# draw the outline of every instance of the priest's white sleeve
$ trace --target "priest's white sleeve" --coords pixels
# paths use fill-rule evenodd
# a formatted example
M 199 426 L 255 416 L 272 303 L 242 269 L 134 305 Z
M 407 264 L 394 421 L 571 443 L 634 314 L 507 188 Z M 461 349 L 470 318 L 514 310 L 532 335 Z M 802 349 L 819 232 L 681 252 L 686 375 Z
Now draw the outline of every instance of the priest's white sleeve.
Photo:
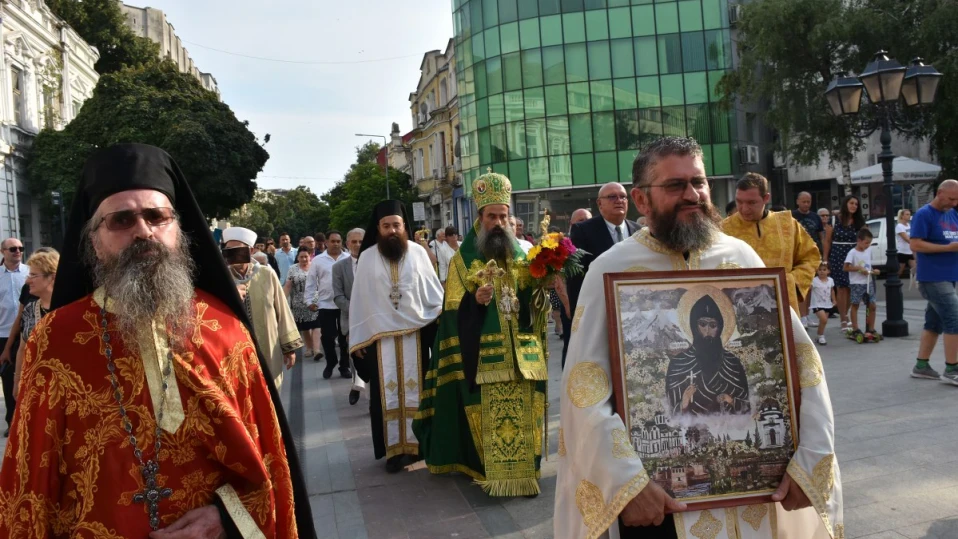
M 585 278 L 571 328 L 571 338 L 562 383 L 559 441 L 559 463 L 554 521 L 554 537 L 559 538 L 619 538 L 617 520 L 620 512 L 650 481 L 634 448 L 622 419 L 613 411 L 612 382 L 603 276 L 601 269 L 594 265 Z

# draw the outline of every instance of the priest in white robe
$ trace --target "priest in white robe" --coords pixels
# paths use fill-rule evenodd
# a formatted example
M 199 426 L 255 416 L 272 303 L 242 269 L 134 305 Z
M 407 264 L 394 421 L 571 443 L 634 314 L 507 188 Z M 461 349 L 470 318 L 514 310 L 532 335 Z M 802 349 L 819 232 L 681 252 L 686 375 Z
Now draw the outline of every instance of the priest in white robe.
M 610 538 L 809 539 L 844 538 L 841 480 L 835 454 L 833 414 L 820 356 L 795 314 L 791 312 L 796 354 L 800 370 L 801 396 L 799 446 L 771 503 L 689 512 L 686 505 L 671 498 L 649 478 L 614 407 L 603 273 L 646 271 L 674 271 L 765 267 L 761 259 L 747 244 L 720 232 L 699 145 L 692 139 L 666 137 L 653 143 L 638 156 L 633 167 L 633 200 L 649 226 L 609 250 L 594 261 L 584 283 L 572 323 L 570 347 L 562 381 L 561 416 L 554 530 L 556 538 Z
M 412 422 L 420 404 L 421 390 L 437 328 L 435 322 L 441 313 L 443 290 L 426 250 L 410 239 L 410 231 L 404 208 L 399 201 L 387 200 L 377 205 L 363 241 L 356 271 L 349 310 L 349 347 L 358 375 L 369 384 L 371 426 L 376 459 L 387 458 L 386 470 L 391 473 L 401 471 L 405 458 L 419 458 L 419 444 L 413 432 Z

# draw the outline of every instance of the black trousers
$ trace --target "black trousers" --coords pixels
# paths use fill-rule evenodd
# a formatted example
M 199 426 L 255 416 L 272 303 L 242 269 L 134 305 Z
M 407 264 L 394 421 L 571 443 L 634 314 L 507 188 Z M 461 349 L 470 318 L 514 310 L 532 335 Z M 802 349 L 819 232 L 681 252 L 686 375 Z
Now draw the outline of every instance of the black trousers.
M 321 341 L 327 364 L 334 366 L 340 363 L 339 369 L 348 371 L 350 363 L 348 352 L 348 340 L 342 333 L 340 313 L 340 309 L 319 309 L 319 318 L 321 333 Z M 336 346 L 337 338 L 339 343 L 339 359 L 337 359 L 337 348 Z
M 662 525 L 658 526 L 640 527 L 627 527 L 619 520 L 618 522 L 621 539 L 677 539 L 677 534 L 674 523 L 674 518 L 671 514 L 667 515 Z
M 2 365 L 3 371 L 0 375 L 6 410 L 5 419 L 9 428 L 13 418 L 15 409 L 14 388 L 15 365 L 17 349 L 12 347 L 10 355 L 10 363 Z M 8 339 L 3 337 L 0 341 L 0 352 L 6 346 Z
M 561 363 L 563 370 L 565 365 L 567 352 L 571 335 L 571 319 L 567 317 L 563 308 L 559 308 L 560 316 L 560 320 L 562 325 L 563 333 L 562 337 L 563 345 Z

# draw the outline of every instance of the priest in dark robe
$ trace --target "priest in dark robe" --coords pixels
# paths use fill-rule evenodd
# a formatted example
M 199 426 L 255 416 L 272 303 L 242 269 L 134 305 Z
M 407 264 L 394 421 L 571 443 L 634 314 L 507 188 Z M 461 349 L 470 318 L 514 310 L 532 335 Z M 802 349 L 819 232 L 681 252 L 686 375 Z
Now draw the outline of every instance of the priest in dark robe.
M 430 350 L 436 335 L 436 320 L 441 312 L 443 290 L 426 250 L 410 238 L 409 222 L 400 201 L 386 200 L 376 205 L 361 246 L 349 307 L 349 347 L 358 375 L 369 384 L 370 413 L 375 459 L 387 458 L 386 470 L 392 474 L 400 471 L 405 462 L 420 458 L 420 445 L 411 425 L 423 394 L 424 374 L 429 364 Z
M 250 322 L 204 218 L 179 168 L 163 150 L 147 145 L 121 144 L 99 151 L 87 162 L 75 199 L 59 269 L 62 275 L 52 295 L 53 311 L 39 321 L 27 345 L 17 410 L 0 474 L 0 537 L 94 537 L 159 538 L 173 536 L 293 538 L 315 536 L 308 498 L 280 401 L 250 331 Z
M 666 388 L 672 415 L 677 416 L 681 415 L 740 414 L 749 414 L 751 410 L 747 376 L 740 359 L 724 348 L 722 337 L 725 322 L 716 301 L 708 295 L 703 295 L 692 307 L 689 314 L 693 342 L 691 347 L 670 361 L 666 378 Z

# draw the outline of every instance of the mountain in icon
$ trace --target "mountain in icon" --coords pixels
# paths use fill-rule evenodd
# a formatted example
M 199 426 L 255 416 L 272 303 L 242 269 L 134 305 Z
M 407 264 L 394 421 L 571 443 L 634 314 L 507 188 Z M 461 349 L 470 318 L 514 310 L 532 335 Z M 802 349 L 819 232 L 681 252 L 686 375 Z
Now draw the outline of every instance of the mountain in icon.
M 768 313 L 774 312 L 778 306 L 774 293 L 771 287 L 767 285 L 762 285 L 754 287 L 741 289 L 737 290 L 733 293 L 732 300 L 737 311 L 747 314 L 752 314 L 756 311 L 761 310 Z

